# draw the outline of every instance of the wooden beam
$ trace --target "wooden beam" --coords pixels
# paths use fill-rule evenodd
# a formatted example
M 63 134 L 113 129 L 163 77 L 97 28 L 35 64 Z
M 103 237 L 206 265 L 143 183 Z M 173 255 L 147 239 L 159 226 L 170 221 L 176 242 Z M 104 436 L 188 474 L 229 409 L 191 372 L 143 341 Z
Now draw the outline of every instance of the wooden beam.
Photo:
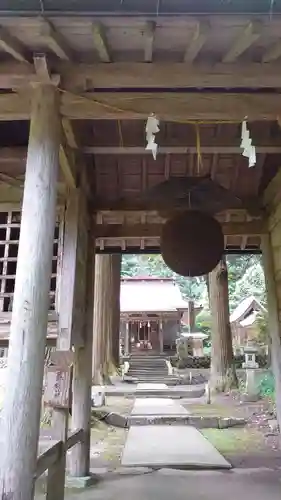
M 97 238 L 107 239 L 136 238 L 158 238 L 161 234 L 163 224 L 151 223 L 153 224 L 139 224 L 125 225 L 119 224 L 97 225 L 96 228 L 96 232 Z M 231 222 L 221 223 L 221 225 L 224 235 L 231 236 L 243 236 L 248 235 L 253 236 L 267 233 L 265 222 L 261 220 L 255 220 L 250 222 Z
M 65 118 L 62 119 L 62 124 L 64 132 L 67 142 L 70 147 L 74 149 L 78 149 L 78 141 L 74 130 L 71 121 Z
M 4 51 L 8 53 L 17 60 L 21 62 L 27 63 L 31 63 L 31 59 L 27 56 L 26 52 L 27 52 L 26 48 L 21 44 L 21 42 L 11 35 L 10 34 L 6 29 L 0 26 L 0 46 Z
M 109 93 L 89 92 L 78 98 L 65 92 L 62 97 L 61 114 L 74 119 L 145 119 L 152 111 L 162 120 L 187 120 L 233 120 L 242 121 L 246 115 L 250 121 L 265 119 L 269 120 L 276 119 L 276 113 L 281 107 L 281 96 L 276 94 L 262 94 L 231 93 L 223 95 L 223 106 L 222 97 L 219 93 L 169 93 L 165 92 L 153 93 L 138 92 L 134 93 Z
M 62 133 L 62 141 L 60 146 L 59 155 L 60 164 L 63 175 L 66 182 L 67 186 L 73 189 L 77 187 L 77 180 L 76 167 L 75 162 L 74 153 L 71 149 L 66 142 L 64 135 Z
M 281 40 L 278 40 L 277 42 L 269 47 L 264 54 L 262 58 L 262 62 L 264 63 L 268 63 L 277 59 L 280 57 L 281 57 Z
M 60 75 L 64 88 L 75 92 L 101 88 L 105 86 L 106 81 L 106 88 L 137 88 L 156 87 L 161 89 L 170 88 L 192 88 L 196 87 L 221 88 L 281 88 L 280 79 L 281 63 L 268 63 L 265 68 L 263 64 L 257 63 L 246 63 L 242 62 L 231 64 L 218 63 L 213 65 L 205 63 L 195 64 L 162 62 L 149 64 L 143 63 L 113 63 L 109 65 L 101 63 L 91 64 L 75 64 L 59 60 L 51 62 L 53 71 Z M 38 78 L 33 67 L 26 64 L 13 62 L 14 63 L 0 63 L 0 89 L 12 89 L 38 82 Z
M 256 21 L 251 21 L 239 34 L 234 43 L 230 48 L 223 58 L 223 63 L 232 63 L 256 41 L 261 36 L 262 30 L 262 26 L 260 22 Z
M 108 155 L 151 155 L 151 152 L 145 150 L 145 146 L 119 147 L 111 146 L 107 147 L 91 146 L 87 146 L 82 149 L 85 154 Z M 242 154 L 240 146 L 230 146 L 214 145 L 212 146 L 201 146 L 200 150 L 202 154 Z M 194 146 L 159 146 L 158 154 L 196 154 L 198 149 Z M 281 146 L 269 146 L 256 146 L 256 152 L 259 154 L 281 154 Z M 0 160 L 1 158 L 1 149 L 0 151 Z
M 96 51 L 97 51 L 100 61 L 105 62 L 111 62 L 111 58 L 104 27 L 101 23 L 97 22 L 95 22 L 92 26 L 92 31 L 93 39 Z
M 229 93 L 223 95 L 223 106 L 221 93 L 169 93 L 165 92 L 153 93 L 142 92 L 132 93 L 98 93 L 100 92 L 82 94 L 78 96 L 64 91 L 61 97 L 61 115 L 70 119 L 146 119 L 153 110 L 160 120 L 175 121 L 197 120 L 240 121 L 247 115 L 249 121 L 262 120 L 275 120 L 281 105 L 281 95 L 268 93 Z M 10 94 L 0 94 L 0 120 L 15 120 L 28 119 L 30 112 L 30 96 Z
M 91 155 L 137 155 L 150 156 L 151 152 L 146 151 L 144 146 L 121 147 L 117 146 L 89 146 L 79 147 L 78 142 L 69 119 L 63 119 L 63 127 L 65 134 L 65 141 L 70 149 L 80 149 L 84 154 Z M 26 160 L 27 149 L 24 147 L 12 147 L 10 148 L 0 148 L 0 170 L 1 168 L 1 163 L 8 164 Z M 231 146 L 215 145 L 201 146 L 201 154 L 212 154 L 216 155 L 221 154 L 241 154 L 241 148 L 238 146 Z M 197 150 L 195 146 L 159 146 L 158 154 L 172 155 L 183 154 L 197 154 Z M 256 146 L 256 151 L 258 155 L 262 155 L 281 154 L 281 146 L 273 145 L 267 144 L 269 145 Z M 167 165 L 166 168 L 165 179 L 169 178 L 169 169 Z M 70 155 L 73 156 L 73 151 Z
M 197 22 L 191 39 L 188 44 L 184 57 L 184 62 L 191 63 L 195 60 L 206 41 L 210 31 L 210 27 L 208 22 L 204 21 Z
M 52 84 L 56 86 L 58 86 L 58 85 L 60 81 L 60 76 L 58 75 L 53 75 L 52 76 L 47 57 L 45 53 L 36 53 L 33 58 L 34 66 L 38 83 L 48 84 Z
M 60 33 L 58 33 L 50 21 L 44 19 L 41 26 L 40 35 L 43 39 L 49 48 L 56 54 L 58 58 L 63 60 L 70 61 L 73 59 L 72 51 L 71 51 L 66 42 Z
M 46 55 L 44 54 L 35 54 L 33 58 L 35 71 L 41 81 L 48 83 L 52 82 L 51 81 L 51 73 Z
M 153 58 L 153 50 L 155 33 L 156 27 L 156 23 L 153 21 L 148 21 L 145 28 L 144 33 L 144 61 L 147 62 L 152 62 Z

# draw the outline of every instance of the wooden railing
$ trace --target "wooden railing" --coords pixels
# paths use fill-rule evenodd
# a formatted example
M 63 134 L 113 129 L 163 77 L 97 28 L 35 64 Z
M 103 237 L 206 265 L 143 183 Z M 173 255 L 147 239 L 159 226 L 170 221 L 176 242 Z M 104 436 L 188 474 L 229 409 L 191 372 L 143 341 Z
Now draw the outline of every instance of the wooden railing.
M 64 496 L 66 461 L 66 452 L 77 444 L 82 442 L 84 437 L 84 433 L 82 429 L 74 431 L 68 436 L 67 441 L 58 441 L 39 456 L 37 461 L 36 480 L 47 470 L 48 471 L 46 495 L 46 499 L 57 500 L 63 500 Z

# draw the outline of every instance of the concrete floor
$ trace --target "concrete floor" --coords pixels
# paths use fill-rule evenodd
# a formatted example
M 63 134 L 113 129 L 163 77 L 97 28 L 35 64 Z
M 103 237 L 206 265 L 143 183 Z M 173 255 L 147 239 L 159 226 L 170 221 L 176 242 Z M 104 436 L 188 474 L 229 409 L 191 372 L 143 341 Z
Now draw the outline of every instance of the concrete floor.
M 281 483 L 280 481 L 281 475 L 280 471 L 273 472 L 268 470 L 250 471 L 246 470 L 238 472 L 191 472 L 166 469 L 158 471 L 152 471 L 145 474 L 124 476 L 120 474 L 102 481 L 88 490 L 75 492 L 66 491 L 65 500 L 122 500 L 132 497 L 136 500 L 188 500 L 232 500 L 242 499 L 253 500 L 280 500 Z M 44 498 L 41 494 L 36 496 L 36 500 L 40 500 Z

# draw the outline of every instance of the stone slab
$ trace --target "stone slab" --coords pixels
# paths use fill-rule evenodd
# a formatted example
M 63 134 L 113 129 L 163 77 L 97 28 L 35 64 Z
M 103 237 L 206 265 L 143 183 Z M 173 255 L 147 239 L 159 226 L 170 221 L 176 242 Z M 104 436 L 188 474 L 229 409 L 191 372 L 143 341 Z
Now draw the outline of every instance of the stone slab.
M 145 415 L 147 416 L 141 415 L 129 415 L 127 422 L 128 427 L 137 425 L 141 426 L 148 425 L 190 425 L 189 423 L 190 415 Z
M 121 465 L 127 467 L 131 466 L 154 467 L 167 467 L 191 469 L 229 469 L 232 467 L 219 452 L 208 442 L 198 430 L 193 427 L 187 426 L 134 426 L 129 429 L 127 440 L 124 449 L 122 457 Z
M 158 390 L 168 390 L 168 386 L 166 384 L 156 383 L 138 383 L 136 389 L 142 391 L 146 391 L 153 390 L 151 391 Z
M 143 416 L 152 415 L 162 416 L 164 415 L 168 416 L 177 415 L 188 415 L 188 411 L 181 405 L 177 401 L 167 398 L 151 398 L 149 399 L 136 399 L 131 415 L 139 415 Z
M 83 490 L 90 487 L 94 485 L 98 482 L 98 476 L 91 474 L 91 475 L 83 477 L 78 477 L 66 476 L 65 481 L 65 487 L 71 489 L 79 489 Z

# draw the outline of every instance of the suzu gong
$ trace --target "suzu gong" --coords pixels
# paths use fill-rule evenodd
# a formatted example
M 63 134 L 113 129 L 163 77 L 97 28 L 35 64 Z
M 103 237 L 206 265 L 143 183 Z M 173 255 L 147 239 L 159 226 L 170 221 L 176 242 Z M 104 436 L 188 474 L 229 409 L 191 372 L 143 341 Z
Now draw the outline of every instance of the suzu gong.
M 218 221 L 209 215 L 199 211 L 191 210 L 180 213 L 168 220 L 163 226 L 161 238 L 161 253 L 164 261 L 171 270 L 183 276 L 189 277 L 200 276 L 208 273 L 213 270 L 220 260 L 224 251 L 224 238 L 221 227 Z

